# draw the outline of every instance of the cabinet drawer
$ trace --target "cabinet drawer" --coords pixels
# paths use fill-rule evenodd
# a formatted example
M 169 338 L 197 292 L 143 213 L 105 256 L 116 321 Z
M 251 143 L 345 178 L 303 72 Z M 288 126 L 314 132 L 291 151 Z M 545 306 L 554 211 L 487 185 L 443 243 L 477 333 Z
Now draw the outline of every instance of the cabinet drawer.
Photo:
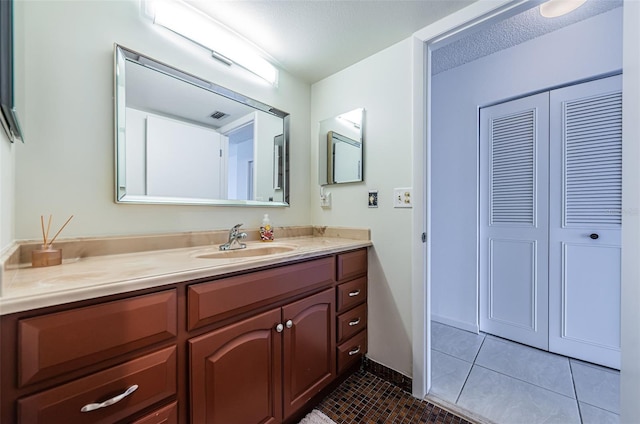
M 330 285 L 335 281 L 335 261 L 333 257 L 329 257 L 298 264 L 276 268 L 189 286 L 188 291 L 188 326 L 190 330 L 239 314 L 250 311 L 258 307 L 282 300 L 290 296 L 306 292 L 314 288 L 318 288 Z
M 338 281 L 353 278 L 367 273 L 367 248 L 355 251 L 338 255 L 337 263 L 338 261 L 337 277 Z
M 178 424 L 178 409 L 177 402 L 174 402 L 164 407 L 160 408 L 153 412 L 137 420 L 132 422 L 131 424 Z
M 361 278 L 341 284 L 337 287 L 337 303 L 338 313 L 345 311 L 358 304 L 365 302 L 367 297 L 367 277 L 361 277 Z
M 175 289 L 168 291 L 100 304 L 42 316 L 20 320 L 18 324 L 19 349 L 18 354 L 19 384 L 21 386 L 66 373 L 133 350 L 175 337 L 177 333 L 177 298 Z
M 352 338 L 337 347 L 337 355 L 338 373 L 340 374 L 360 359 L 367 351 L 367 335 L 366 331 L 362 331 Z
M 115 422 L 154 404 L 176 393 L 176 348 L 173 346 L 108 369 L 37 394 L 18 400 L 18 417 L 20 423 L 90 423 L 94 424 Z M 134 385 L 139 387 L 116 403 L 86 412 L 80 411 L 85 405 L 103 403 L 123 393 Z
M 337 343 L 339 344 L 346 340 L 363 329 L 367 327 L 367 305 L 363 304 L 340 315 L 337 320 Z

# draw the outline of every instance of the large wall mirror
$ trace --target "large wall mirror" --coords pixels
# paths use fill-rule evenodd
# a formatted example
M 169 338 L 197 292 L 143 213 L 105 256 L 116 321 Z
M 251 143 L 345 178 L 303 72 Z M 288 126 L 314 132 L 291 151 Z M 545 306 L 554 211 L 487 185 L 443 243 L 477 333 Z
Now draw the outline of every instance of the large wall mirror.
M 288 152 L 289 130 L 289 114 L 235 92 L 123 47 L 116 44 L 115 51 L 116 191 L 116 201 L 120 203 L 152 203 L 269 206 L 287 206 L 289 202 Z
M 0 3 L 0 126 L 2 126 L 11 142 L 18 140 L 24 141 L 23 135 L 19 123 L 15 106 L 14 89 L 14 53 L 13 30 L 14 24 L 13 20 L 14 6 L 14 0 L 2 0 Z
M 363 145 L 364 109 L 359 108 L 320 122 L 319 137 L 319 185 L 360 182 L 364 181 L 363 170 Z

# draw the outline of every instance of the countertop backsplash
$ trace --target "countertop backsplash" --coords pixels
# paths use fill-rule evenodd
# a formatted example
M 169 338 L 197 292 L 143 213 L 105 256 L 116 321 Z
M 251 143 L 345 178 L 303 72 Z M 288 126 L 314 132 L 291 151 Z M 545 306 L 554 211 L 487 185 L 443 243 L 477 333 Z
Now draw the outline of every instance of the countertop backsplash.
M 55 247 L 62 250 L 63 257 L 61 265 L 38 268 L 31 266 L 31 252 L 41 246 L 41 241 L 32 240 L 16 242 L 14 246 L 6 249 L 2 257 L 2 273 L 0 277 L 0 315 L 29 309 L 169 284 L 201 278 L 206 278 L 330 254 L 341 251 L 371 246 L 369 229 L 333 227 L 296 226 L 292 227 L 276 227 L 277 235 L 274 245 L 279 243 L 296 246 L 292 251 L 255 257 L 234 257 L 226 259 L 201 259 L 203 251 L 216 252 L 219 245 L 228 241 L 228 230 L 133 236 L 119 236 L 99 238 L 73 238 L 61 239 L 55 243 Z M 243 240 L 249 244 L 260 244 L 259 228 L 242 230 L 247 233 L 247 238 Z

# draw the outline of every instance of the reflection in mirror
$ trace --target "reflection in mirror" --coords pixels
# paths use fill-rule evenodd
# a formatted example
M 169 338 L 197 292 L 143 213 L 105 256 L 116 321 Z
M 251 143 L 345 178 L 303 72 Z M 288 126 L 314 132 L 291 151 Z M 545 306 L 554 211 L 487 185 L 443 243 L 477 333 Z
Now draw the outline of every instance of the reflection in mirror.
M 115 53 L 116 179 L 116 201 L 127 203 L 149 203 L 287 206 L 289 201 L 288 190 L 288 136 L 289 114 L 124 48 L 116 44 Z
M 319 139 L 319 184 L 323 185 L 332 184 L 358 182 L 363 181 L 363 143 L 364 109 L 359 108 L 320 122 Z

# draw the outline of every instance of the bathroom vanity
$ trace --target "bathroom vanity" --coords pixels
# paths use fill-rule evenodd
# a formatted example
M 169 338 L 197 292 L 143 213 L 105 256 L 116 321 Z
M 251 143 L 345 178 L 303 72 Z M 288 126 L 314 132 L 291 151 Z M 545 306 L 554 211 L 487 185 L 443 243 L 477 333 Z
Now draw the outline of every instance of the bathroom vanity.
M 326 238 L 296 239 L 304 253 L 293 251 L 256 258 L 215 259 L 217 265 L 197 271 L 199 278 L 185 278 L 186 272 L 176 272 L 169 279 L 165 273 L 155 286 L 143 278 L 131 277 L 130 283 L 135 289 L 65 303 L 6 313 L 1 316 L 2 355 L 0 421 L 4 423 L 220 423 L 270 423 L 295 422 L 316 403 L 331 385 L 357 367 L 367 348 L 367 241 L 331 243 Z M 145 253 L 111 257 L 113 267 L 119 259 L 126 269 L 126 257 L 140 262 Z M 179 249 L 166 255 L 187 254 L 190 262 L 202 249 Z M 106 293 L 103 283 L 83 288 Z M 97 258 L 94 269 L 107 266 L 108 257 L 100 263 Z

